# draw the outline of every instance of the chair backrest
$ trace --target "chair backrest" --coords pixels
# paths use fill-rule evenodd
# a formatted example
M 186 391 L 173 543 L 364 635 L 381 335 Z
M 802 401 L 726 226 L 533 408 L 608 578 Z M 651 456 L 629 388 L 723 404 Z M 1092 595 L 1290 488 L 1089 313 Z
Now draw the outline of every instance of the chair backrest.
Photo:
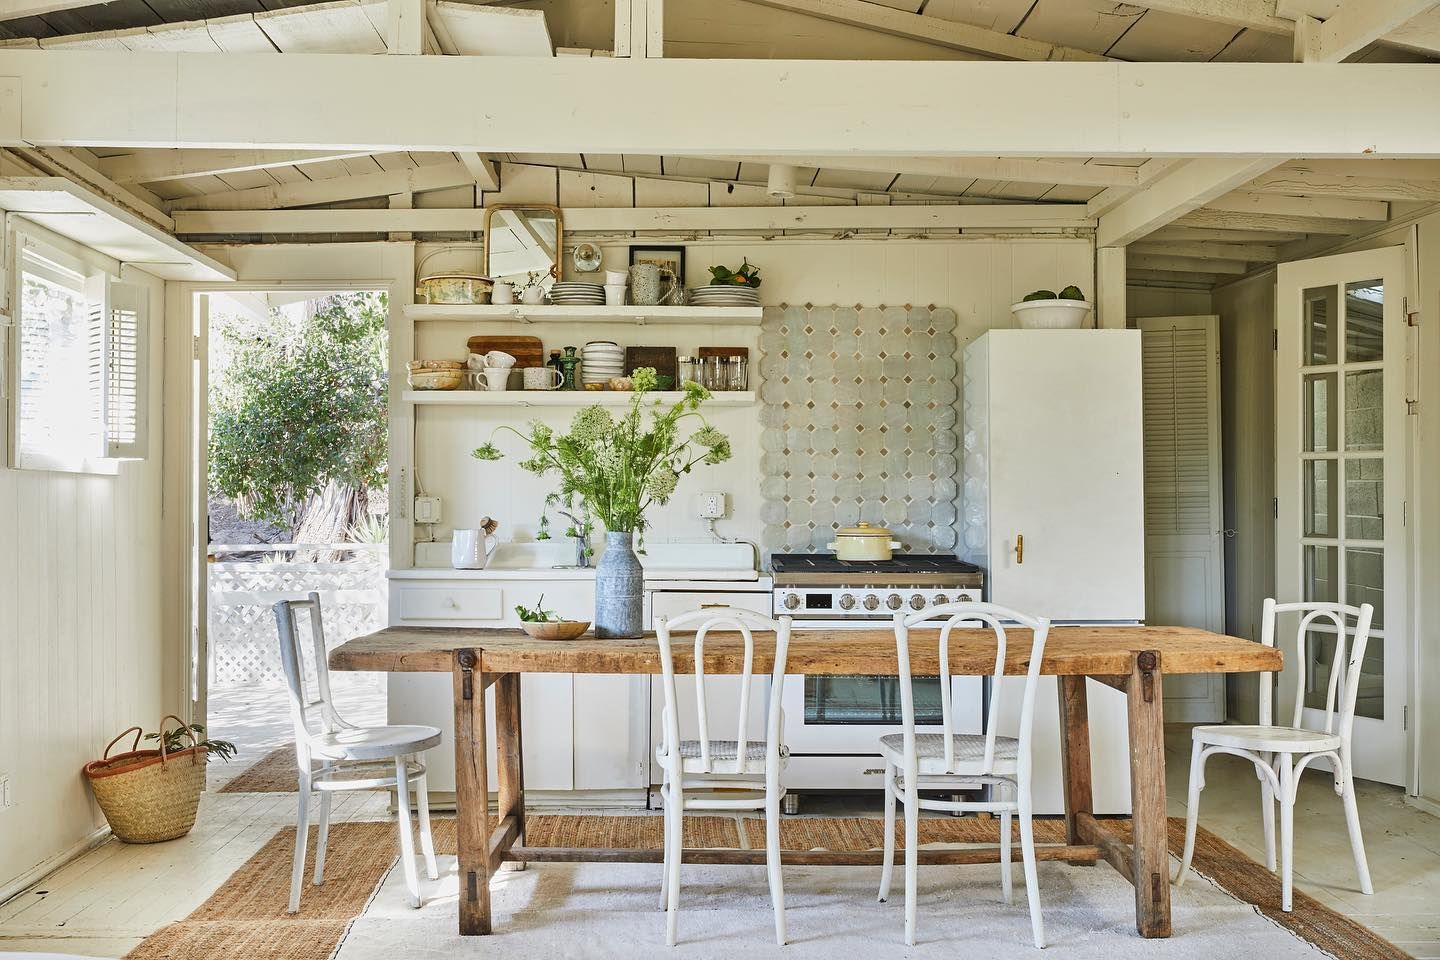
M 988 713 L 985 724 L 983 765 L 979 773 L 988 775 L 993 772 L 1001 708 L 1009 695 L 1006 685 L 998 682 L 1005 672 L 1008 638 L 1005 622 L 1017 623 L 1032 630 L 1032 641 L 1021 705 L 1018 762 L 1023 776 L 1028 777 L 1030 766 L 1030 744 L 1037 684 L 1050 624 L 1048 619 L 1031 617 L 998 605 L 980 602 L 957 602 L 933 607 L 908 615 L 897 613 L 894 619 L 899 667 L 904 745 L 907 758 L 916 758 L 913 683 L 910 662 L 910 629 L 919 624 L 940 620 L 939 655 L 945 772 L 955 772 L 956 762 L 952 734 L 956 733 L 952 702 L 949 651 L 953 628 L 988 627 L 994 634 L 996 650 Z M 966 772 L 976 772 L 967 762 Z M 913 776 L 916 771 L 907 771 L 907 776 Z
M 1317 620 L 1334 627 L 1335 644 L 1330 664 L 1324 711 L 1324 733 L 1338 733 L 1346 744 L 1350 741 L 1359 686 L 1363 671 L 1363 660 L 1370 633 L 1374 610 L 1370 603 L 1355 606 L 1324 602 L 1277 603 L 1272 597 L 1264 601 L 1261 643 L 1275 647 L 1277 619 L 1280 614 L 1299 614 L 1293 648 L 1296 690 L 1291 726 L 1302 727 L 1307 691 L 1314 678 L 1307 673 L 1307 634 Z M 1260 724 L 1273 724 L 1273 674 L 1268 672 L 1261 675 L 1260 692 Z M 1355 622 L 1353 630 L 1347 625 L 1352 618 Z
M 331 733 L 348 726 L 334 710 L 329 681 L 327 655 L 319 594 L 312 591 L 305 600 L 282 600 L 273 605 L 279 638 L 281 662 L 291 703 L 292 720 L 295 728 L 297 751 L 304 757 L 309 754 L 304 748 L 310 736 L 319 733 Z M 297 625 L 296 614 L 302 611 L 308 613 L 315 675 L 315 695 L 311 694 L 306 680 L 304 643 Z
M 673 755 L 680 741 L 677 693 L 671 635 L 674 630 L 697 623 L 693 646 L 694 676 L 699 740 L 703 772 L 714 772 L 710 749 L 711 736 L 704 666 L 704 645 L 707 634 L 711 629 L 736 630 L 743 636 L 744 650 L 739 697 L 737 730 L 735 734 L 737 763 L 743 763 L 748 743 L 753 741 L 749 728 L 750 691 L 754 665 L 755 645 L 753 630 L 773 632 L 775 636 L 775 652 L 765 736 L 770 755 L 777 758 L 783 721 L 782 697 L 792 620 L 788 617 L 773 619 L 752 611 L 731 607 L 708 607 L 686 613 L 673 618 L 659 617 L 655 624 L 662 663 L 664 703 L 662 726 L 665 745 Z

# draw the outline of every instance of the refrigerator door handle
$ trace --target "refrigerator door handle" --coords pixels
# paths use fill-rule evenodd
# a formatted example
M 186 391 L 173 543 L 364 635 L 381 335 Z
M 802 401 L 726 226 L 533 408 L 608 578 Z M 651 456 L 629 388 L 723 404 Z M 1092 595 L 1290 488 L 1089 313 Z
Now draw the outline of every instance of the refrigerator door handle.
M 1015 547 L 1016 561 L 1017 565 L 1023 564 L 1024 558 L 1024 539 L 1023 534 L 1016 534 Z

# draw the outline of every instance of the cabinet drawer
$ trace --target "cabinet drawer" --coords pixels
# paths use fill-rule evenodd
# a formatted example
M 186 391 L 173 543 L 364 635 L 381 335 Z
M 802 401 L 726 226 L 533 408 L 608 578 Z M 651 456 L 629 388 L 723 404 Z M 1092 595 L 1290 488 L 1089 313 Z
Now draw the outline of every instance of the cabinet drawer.
M 674 617 L 703 607 L 725 605 L 756 612 L 766 616 L 771 616 L 772 595 L 768 592 L 698 592 L 656 592 L 652 594 L 652 617 Z
M 399 619 L 407 621 L 457 620 L 495 620 L 504 619 L 502 590 L 496 587 L 449 583 L 445 584 L 406 585 L 399 588 Z

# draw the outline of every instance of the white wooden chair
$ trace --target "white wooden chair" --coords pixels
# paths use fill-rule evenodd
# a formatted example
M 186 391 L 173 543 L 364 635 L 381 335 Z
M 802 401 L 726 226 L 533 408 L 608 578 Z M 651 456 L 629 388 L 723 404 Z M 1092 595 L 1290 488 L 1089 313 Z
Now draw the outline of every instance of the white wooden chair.
M 894 621 L 899 664 L 903 733 L 882 736 L 880 745 L 885 761 L 885 802 L 884 855 L 878 899 L 887 901 L 893 874 L 897 800 L 904 803 L 905 835 L 905 941 L 913 947 L 916 935 L 919 812 L 923 810 L 1000 813 L 1001 881 L 1006 904 L 1012 900 L 1011 817 L 1018 814 L 1025 882 L 1035 947 L 1044 947 L 1044 931 L 1039 898 L 1032 821 L 1031 774 L 1031 736 L 1037 683 L 1050 623 L 990 603 L 960 602 L 933 607 L 911 615 L 896 614 Z M 998 645 L 985 734 L 954 733 L 949 652 L 952 630 L 956 627 L 990 627 Z M 916 733 L 908 632 L 914 625 L 941 619 L 939 645 L 942 733 Z M 998 736 L 1000 708 L 1008 689 L 998 680 L 1004 673 L 1007 647 L 1006 620 L 1032 629 L 1033 636 L 1016 738 Z M 990 801 L 943 800 L 920 797 L 921 789 L 944 791 L 990 786 Z
M 1262 810 L 1267 869 L 1275 871 L 1274 805 L 1279 800 L 1283 911 L 1292 909 L 1293 815 L 1300 774 L 1312 763 L 1324 757 L 1329 763 L 1336 793 L 1342 798 L 1352 852 L 1362 893 L 1373 894 L 1356 803 L 1351 752 L 1353 720 L 1373 614 L 1372 605 L 1351 606 L 1334 603 L 1277 603 L 1271 597 L 1264 602 L 1261 643 L 1274 647 L 1277 614 L 1300 613 L 1293 651 L 1297 686 L 1291 726 L 1272 725 L 1272 673 L 1260 674 L 1259 725 L 1208 725 L 1194 728 L 1184 853 L 1175 884 L 1182 885 L 1190 869 L 1197 827 L 1199 796 L 1205 785 L 1204 766 L 1209 756 L 1222 752 L 1252 761 L 1261 784 Z M 1316 620 L 1327 621 L 1334 629 L 1335 647 L 1329 673 L 1322 729 L 1307 729 L 1302 724 L 1308 680 L 1306 673 L 1306 635 Z M 1355 619 L 1354 631 L 1346 631 L 1349 619 Z
M 781 803 L 785 792 L 780 776 L 789 752 L 780 741 L 783 724 L 782 696 L 792 623 L 789 617 L 773 620 L 750 610 L 710 607 L 655 621 L 662 662 L 664 702 L 661 743 L 655 757 L 663 773 L 661 792 L 665 823 L 661 906 L 667 910 L 667 944 L 676 944 L 684 813 L 688 810 L 764 810 L 766 815 L 767 865 L 777 944 L 785 944 L 786 934 L 779 837 Z M 711 739 L 705 684 L 703 649 L 707 632 L 715 628 L 738 630 L 744 639 L 744 659 L 739 692 L 738 727 L 733 740 Z M 671 633 L 695 623 L 694 668 L 698 739 L 681 740 Z M 753 629 L 775 633 L 775 654 L 765 732 L 762 740 L 753 739 L 749 730 L 749 700 L 755 653 Z M 740 788 L 760 792 L 760 796 L 719 794 L 714 791 Z
M 297 760 L 299 798 L 289 913 L 299 911 L 309 824 L 309 803 L 312 791 L 319 793 L 318 835 L 312 883 L 322 885 L 332 797 L 337 791 L 395 788 L 401 859 L 411 905 L 418 908 L 421 903 L 409 809 L 411 783 L 415 789 L 422 849 L 429 879 L 438 879 L 430 822 L 425 768 L 418 755 L 441 742 L 441 730 L 426 725 L 359 727 L 346 722 L 334 709 L 329 682 L 327 657 L 318 592 L 311 592 L 306 600 L 279 601 L 274 606 L 280 641 L 282 664 L 290 697 Z M 316 689 L 313 697 L 306 682 L 305 655 L 296 622 L 297 611 L 309 612 Z

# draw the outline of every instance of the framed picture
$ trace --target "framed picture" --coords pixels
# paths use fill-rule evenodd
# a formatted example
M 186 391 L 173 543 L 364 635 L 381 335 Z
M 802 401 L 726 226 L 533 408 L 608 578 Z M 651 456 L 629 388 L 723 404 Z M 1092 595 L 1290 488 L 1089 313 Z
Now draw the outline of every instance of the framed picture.
M 633 246 L 629 248 L 629 265 L 646 264 L 654 264 L 672 271 L 682 287 L 686 284 L 685 269 L 685 247 Z

